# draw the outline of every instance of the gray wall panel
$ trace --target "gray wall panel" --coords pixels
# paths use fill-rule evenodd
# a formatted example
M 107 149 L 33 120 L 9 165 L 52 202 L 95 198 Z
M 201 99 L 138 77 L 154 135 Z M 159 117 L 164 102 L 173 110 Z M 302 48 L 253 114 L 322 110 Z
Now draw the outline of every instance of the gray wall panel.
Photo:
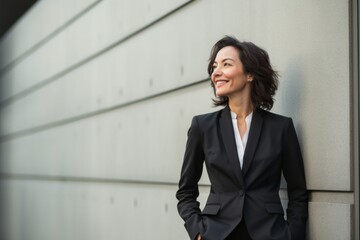
M 10 29 L 3 38 L 0 39 L 0 64 L 0 73 L 10 64 L 16 60 L 29 50 L 38 44 L 68 23 L 68 21 L 75 17 L 85 9 L 100 0 L 72 0 L 70 6 L 67 1 L 47 0 L 45 1 L 39 2 L 33 6 L 23 17 L 16 22 L 16 26 Z
M 65 176 L 143 180 L 174 183 L 178 181 L 186 138 L 186 133 L 191 121 L 192 116 L 204 110 L 209 111 L 216 111 L 211 106 L 211 89 L 208 82 L 196 86 L 122 108 L 103 114 L 14 139 L 3 142 L 1 146 L 4 157 L 4 164 L 1 170 L 6 173 Z
M 309 205 L 309 233 L 309 239 L 324 239 L 339 240 L 352 239 L 352 232 L 353 220 L 352 216 L 353 206 L 352 204 L 348 204 L 325 202 L 310 202 Z
M 11 203 L 5 214 L 11 222 L 12 228 L 6 229 L 7 239 L 42 239 L 61 240 L 80 239 L 95 240 L 104 239 L 108 240 L 131 239 L 186 239 L 187 234 L 184 229 L 182 221 L 177 212 L 175 194 L 176 186 L 140 184 L 129 184 L 117 183 L 109 184 L 66 182 L 9 180 L 1 183 L 9 189 L 6 199 Z M 2 232 L 1 237 L 6 233 Z
M 8 91 L 1 96 L 1 100 L 6 99 L 44 81 L 47 81 L 66 69 L 70 68 L 92 55 L 97 54 L 109 46 L 133 33 L 178 7 L 186 1 L 182 0 L 169 1 L 163 0 L 152 1 L 148 0 L 144 1 L 140 4 L 135 1 L 127 1 L 109 0 L 100 2 L 98 6 L 72 24 L 59 35 L 54 38 L 48 43 L 8 71 L 2 77 L 2 81 L 9 85 Z

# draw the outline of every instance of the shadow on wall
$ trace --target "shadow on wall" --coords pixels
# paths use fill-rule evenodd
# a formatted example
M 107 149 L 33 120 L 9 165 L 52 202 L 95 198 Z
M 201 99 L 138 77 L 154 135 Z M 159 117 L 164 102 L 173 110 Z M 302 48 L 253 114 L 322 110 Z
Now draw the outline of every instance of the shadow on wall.
M 0 37 L 1 37 L 6 34 L 6 33 L 17 20 L 38 0 L 12 0 L 10 1 L 0 1 Z
M 302 127 L 304 123 L 299 124 L 299 120 L 303 111 L 304 106 L 303 105 L 303 100 L 302 95 L 303 97 L 304 85 L 303 66 L 301 62 L 295 59 L 295 60 L 290 62 L 286 67 L 282 73 L 280 83 L 280 87 L 283 93 L 281 101 L 282 103 L 281 107 L 284 112 L 286 112 L 286 115 L 293 118 L 294 123 L 299 140 L 301 145 L 302 139 Z
M 302 151 L 302 127 L 305 123 L 300 123 L 299 121 L 303 108 L 303 102 L 301 90 L 302 92 L 304 88 L 303 80 L 304 78 L 302 71 L 303 67 L 300 61 L 295 60 L 290 62 L 289 63 L 283 71 L 280 71 L 279 84 L 279 90 L 281 90 L 281 95 L 279 96 L 281 99 L 281 104 L 275 102 L 275 106 L 279 104 L 279 109 L 287 116 L 292 118 L 300 144 Z M 282 174 L 281 183 L 281 188 L 286 189 L 287 185 L 283 175 Z

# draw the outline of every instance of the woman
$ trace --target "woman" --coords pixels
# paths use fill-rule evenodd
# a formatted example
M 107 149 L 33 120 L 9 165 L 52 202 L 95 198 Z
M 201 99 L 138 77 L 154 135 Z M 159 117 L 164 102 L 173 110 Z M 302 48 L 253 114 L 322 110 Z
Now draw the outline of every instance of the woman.
M 267 52 L 253 44 L 249 42 L 240 42 L 236 39 L 231 37 L 224 37 L 215 44 L 212 50 L 209 62 L 208 69 L 215 95 L 214 104 L 218 106 L 225 106 L 222 110 L 215 112 L 194 117 L 189 131 L 179 185 L 176 196 L 178 200 L 178 212 L 185 222 L 185 227 L 191 239 L 201 240 L 241 240 L 245 239 L 260 240 L 305 240 L 305 228 L 308 211 L 308 197 L 306 186 L 303 162 L 295 130 L 291 119 L 268 112 L 273 106 L 273 97 L 277 89 L 278 79 L 277 73 L 272 69 Z M 203 211 L 199 210 L 198 193 L 198 182 L 201 176 L 204 161 L 211 184 L 210 193 Z M 287 181 L 288 203 L 286 221 L 279 196 L 281 172 Z

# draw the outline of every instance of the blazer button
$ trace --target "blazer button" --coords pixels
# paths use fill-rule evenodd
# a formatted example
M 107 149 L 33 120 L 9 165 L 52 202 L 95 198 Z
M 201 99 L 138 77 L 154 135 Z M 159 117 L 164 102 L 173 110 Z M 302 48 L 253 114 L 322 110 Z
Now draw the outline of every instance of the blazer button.
M 242 190 L 239 191 L 239 196 L 244 196 L 244 191 Z

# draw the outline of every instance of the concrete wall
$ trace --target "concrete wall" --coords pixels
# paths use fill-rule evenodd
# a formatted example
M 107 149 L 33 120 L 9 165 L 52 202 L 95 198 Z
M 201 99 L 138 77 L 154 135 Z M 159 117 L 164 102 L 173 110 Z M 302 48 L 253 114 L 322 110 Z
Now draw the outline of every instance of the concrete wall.
M 2 93 L 0 97 L 1 123 L 1 178 L 4 227 L 1 233 L 4 238 L 13 240 L 82 239 L 188 239 L 183 224 L 177 213 L 175 196 L 186 138 L 186 133 L 193 115 L 217 110 L 211 107 L 212 90 L 207 79 L 206 66 L 211 46 L 220 38 L 227 34 L 255 43 L 268 51 L 273 65 L 281 74 L 280 88 L 277 94 L 274 112 L 293 117 L 302 146 L 310 195 L 308 239 L 354 239 L 354 188 L 352 133 L 351 54 L 351 2 L 344 0 L 262 1 L 242 0 L 171 0 L 83 0 L 65 1 L 47 0 L 38 2 L 0 41 L 0 78 Z M 206 173 L 201 181 L 201 200 L 203 204 L 210 186 Z M 283 190 L 280 194 L 286 203 L 286 195 Z

